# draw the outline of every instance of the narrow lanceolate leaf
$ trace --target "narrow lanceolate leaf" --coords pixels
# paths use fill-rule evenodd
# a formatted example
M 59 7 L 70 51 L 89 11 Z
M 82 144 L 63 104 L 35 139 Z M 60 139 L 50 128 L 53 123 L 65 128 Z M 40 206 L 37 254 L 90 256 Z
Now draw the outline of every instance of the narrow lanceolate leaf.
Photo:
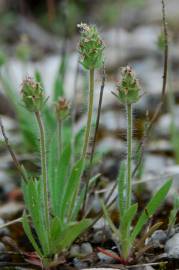
M 39 239 L 40 244 L 42 248 L 44 254 L 48 254 L 49 248 L 48 236 L 45 221 L 44 207 L 43 186 L 43 182 L 39 180 L 33 179 L 29 179 L 28 183 L 23 183 L 22 187 L 23 189 L 25 203 L 28 211 L 31 217 L 33 225 Z
M 38 245 L 33 236 L 29 223 L 28 219 L 26 214 L 24 213 L 22 218 L 22 222 L 24 230 L 31 243 L 33 247 L 40 257 L 43 257 L 42 253 Z
M 52 208 L 55 215 L 60 216 L 61 216 L 62 210 L 63 198 L 67 183 L 67 178 L 70 166 L 71 152 L 71 148 L 70 143 L 64 150 L 57 165 L 56 171 L 53 179 L 51 179 L 52 183 L 51 195 L 52 201 Z
M 126 201 L 125 187 L 126 183 L 126 167 L 124 162 L 122 162 L 120 168 L 118 178 L 118 188 L 119 204 L 119 210 L 120 218 L 122 219 L 124 213 Z
M 69 223 L 66 229 L 65 229 L 58 235 L 53 234 L 52 239 L 51 237 L 51 242 L 53 242 L 53 251 L 54 253 L 58 252 L 58 253 L 68 248 L 79 235 L 88 228 L 91 224 L 91 220 L 89 219 L 85 219 L 81 221 L 70 225 Z
M 54 186 L 54 181 L 55 175 L 57 168 L 57 162 L 58 162 L 56 154 L 55 155 L 57 148 L 57 143 L 56 136 L 52 136 L 49 145 L 47 147 L 47 156 L 48 176 L 49 186 L 50 192 L 51 194 L 51 190 Z
M 128 208 L 124 213 L 122 219 L 120 219 L 119 236 L 118 236 L 120 241 L 121 247 L 121 253 L 124 258 L 127 258 L 129 255 L 131 246 L 129 237 L 130 235 L 130 229 L 132 221 L 137 211 L 137 204 L 134 204 Z
M 118 235 L 118 231 L 110 217 L 107 209 L 103 201 L 101 200 L 100 199 L 100 203 L 106 219 L 107 219 L 107 221 L 113 233 L 117 236 Z
M 62 226 L 61 221 L 58 217 L 54 217 L 51 221 L 50 228 L 50 235 L 49 233 L 50 239 L 50 253 L 53 254 L 53 250 L 57 249 L 56 248 L 56 243 L 55 245 L 54 240 L 59 238 L 59 235 L 63 234 L 62 233 Z
M 125 234 L 125 233 L 128 229 L 129 228 L 130 228 L 132 221 L 137 211 L 138 205 L 136 204 L 138 203 L 134 204 L 131 206 L 130 207 L 127 211 L 125 211 L 123 216 L 121 220 L 120 221 L 120 234 Z
M 130 240 L 131 244 L 132 244 L 137 236 L 141 231 L 143 227 L 151 216 L 152 216 L 160 205 L 164 200 L 172 184 L 172 180 L 168 180 L 158 191 L 152 198 L 149 202 L 145 208 L 145 209 L 138 220 L 137 224 L 136 224 L 132 233 L 130 237 Z
M 78 216 L 79 212 L 82 207 L 82 204 L 84 201 L 85 192 L 85 188 L 83 188 L 79 193 L 74 205 L 72 212 L 71 219 L 72 222 L 78 220 Z
M 62 218 L 64 221 L 64 217 L 67 215 L 70 221 L 70 217 L 72 213 L 72 209 L 76 200 L 78 194 L 81 177 L 82 172 L 84 167 L 84 160 L 80 160 L 78 161 L 77 161 L 72 170 L 69 178 L 68 178 L 64 196 L 61 205 L 62 203 Z

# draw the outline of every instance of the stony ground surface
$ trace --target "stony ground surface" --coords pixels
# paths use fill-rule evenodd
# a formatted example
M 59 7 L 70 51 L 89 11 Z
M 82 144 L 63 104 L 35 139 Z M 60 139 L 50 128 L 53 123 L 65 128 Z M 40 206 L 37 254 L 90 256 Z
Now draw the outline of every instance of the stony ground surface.
M 100 124 L 100 138 L 97 143 L 97 150 L 106 153 L 100 163 L 95 170 L 99 170 L 103 173 L 105 180 L 101 192 L 106 193 L 112 185 L 116 178 L 119 161 L 125 157 L 126 149 L 125 137 L 126 123 L 124 111 L 110 92 L 115 90 L 115 84 L 119 79 L 120 68 L 129 63 L 135 70 L 139 78 L 143 92 L 143 96 L 135 108 L 135 129 L 134 133 L 136 140 L 142 138 L 140 129 L 144 126 L 146 113 L 152 115 L 160 99 L 162 85 L 163 55 L 157 44 L 158 38 L 161 32 L 161 6 L 160 1 L 152 0 L 146 0 L 143 6 L 124 9 L 117 25 L 113 28 L 101 31 L 106 45 L 105 59 L 106 73 L 106 82 L 104 91 L 103 106 Z M 141 181 L 145 181 L 148 192 L 154 192 L 161 183 L 171 176 L 174 178 L 174 184 L 167 202 L 172 203 L 173 192 L 179 190 L 179 166 L 176 161 L 174 149 L 171 138 L 171 123 L 174 123 L 179 130 L 178 109 L 179 85 L 178 72 L 179 62 L 178 11 L 179 5 L 178 0 L 167 1 L 166 7 L 169 30 L 169 70 L 168 91 L 173 92 L 174 102 L 171 107 L 166 102 L 154 126 L 147 144 L 146 144 Z M 62 44 L 60 39 L 51 35 L 34 23 L 20 17 L 15 26 L 17 34 L 27 33 L 33 42 L 34 49 L 38 51 L 48 47 L 53 53 L 47 54 L 35 61 L 31 61 L 24 65 L 21 61 L 11 55 L 1 73 L 7 75 L 17 94 L 22 80 L 26 75 L 33 76 L 36 69 L 41 72 L 47 94 L 50 95 L 61 59 L 60 55 Z M 5 195 L 13 193 L 19 181 L 18 176 L 12 177 L 9 173 L 9 169 L 13 166 L 10 158 L 3 147 L 0 151 L 0 200 L 0 215 L 2 222 L 10 220 L 17 216 L 24 205 L 11 197 L 12 201 L 5 203 L 3 199 Z M 73 41 L 68 41 L 67 71 L 65 75 L 65 94 L 69 100 L 73 100 L 75 88 L 77 87 L 77 105 L 81 104 L 83 97 L 85 75 L 81 67 L 77 79 L 78 56 L 75 50 L 78 38 L 74 36 Z M 4 90 L 0 84 L 0 94 L 4 96 L 0 100 L 0 110 L 4 125 L 12 145 L 18 145 L 21 140 L 12 108 L 5 98 Z M 164 242 L 164 251 L 170 258 L 179 259 L 179 235 L 176 231 L 170 239 Z M 72 256 L 79 252 L 87 256 L 93 253 L 93 246 L 88 242 L 80 244 L 75 244 L 70 251 Z M 95 108 L 97 108 L 99 94 L 101 83 L 101 72 L 99 71 L 95 78 Z M 98 244 L 102 241 L 104 224 L 104 219 L 95 230 L 95 236 L 93 240 Z M 97 192 L 92 200 L 94 212 L 98 212 L 100 207 Z M 75 124 L 75 130 L 79 129 L 87 119 L 82 115 Z M 77 259 L 73 262 L 77 268 L 86 268 L 88 264 Z M 113 262 L 98 251 L 98 259 L 109 264 Z M 26 160 L 34 158 L 25 153 L 21 158 Z M 140 269 L 151 270 L 153 266 L 146 266 Z M 0 250 L 5 248 L 2 243 Z M 0 133 L 0 141 L 3 137 Z M 10 232 L 5 231 L 5 235 Z

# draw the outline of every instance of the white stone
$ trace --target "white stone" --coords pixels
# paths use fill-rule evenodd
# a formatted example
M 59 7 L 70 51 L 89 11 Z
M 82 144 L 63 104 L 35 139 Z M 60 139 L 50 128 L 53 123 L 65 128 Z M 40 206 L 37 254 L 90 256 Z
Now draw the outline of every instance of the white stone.
M 165 251 L 168 255 L 169 258 L 175 259 L 179 259 L 179 233 L 176 233 L 172 238 L 167 241 L 165 247 Z
M 8 203 L 0 207 L 0 217 L 4 219 L 8 219 L 11 218 L 16 215 L 21 211 L 24 209 L 24 205 L 22 203 L 12 202 L 8 202 Z

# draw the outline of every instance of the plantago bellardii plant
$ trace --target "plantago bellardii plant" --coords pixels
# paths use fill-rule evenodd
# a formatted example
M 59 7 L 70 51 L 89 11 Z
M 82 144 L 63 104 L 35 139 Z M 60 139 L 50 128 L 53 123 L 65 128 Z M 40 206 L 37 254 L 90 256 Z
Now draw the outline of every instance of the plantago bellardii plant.
M 135 215 L 137 211 L 137 203 L 132 204 L 132 146 L 133 118 L 132 109 L 134 104 L 140 99 L 141 93 L 141 89 L 138 81 L 134 72 L 131 67 L 127 66 L 127 67 L 122 68 L 121 80 L 117 87 L 117 94 L 115 94 L 120 103 L 124 105 L 126 109 L 127 123 L 127 162 L 122 164 L 120 168 L 118 180 L 118 195 L 119 215 L 120 217 L 119 224 L 120 222 L 119 229 L 117 229 L 110 219 L 106 208 L 102 202 L 102 205 L 105 215 L 107 218 L 114 234 L 115 239 L 118 239 L 119 246 L 119 251 L 124 262 L 129 260 L 130 255 L 132 255 L 132 251 L 134 248 L 134 243 L 137 237 L 141 231 L 143 227 L 149 219 L 155 212 L 159 206 L 165 198 L 170 188 L 171 184 L 171 180 L 167 181 L 151 199 L 145 208 L 141 215 L 137 221 L 136 225 L 132 229 L 132 222 Z
M 93 107 L 94 89 L 94 71 L 102 66 L 104 57 L 103 55 L 104 47 L 105 47 L 103 42 L 95 26 L 82 23 L 77 25 L 80 30 L 81 34 L 79 45 L 79 49 L 80 57 L 81 57 L 80 62 L 83 66 L 85 69 L 89 70 L 89 93 L 88 112 L 87 123 L 85 133 L 84 144 L 83 146 L 82 157 L 85 158 L 89 139 L 92 120 Z
M 86 156 L 88 145 L 89 140 L 92 121 L 93 108 L 94 94 L 94 81 L 95 69 L 101 68 L 103 66 L 104 60 L 104 49 L 105 47 L 103 42 L 95 26 L 82 23 L 77 25 L 77 26 L 80 30 L 81 35 L 79 44 L 80 62 L 85 69 L 89 70 L 89 93 L 88 108 L 87 123 L 85 131 L 84 140 L 81 158 L 85 160 Z M 87 180 L 84 193 L 84 198 L 83 202 L 82 215 L 84 215 L 84 211 L 86 203 L 87 194 L 89 185 L 89 180 Z
M 58 131 L 57 145 L 55 141 L 51 143 L 47 161 L 46 146 L 46 134 L 42 114 L 43 109 L 47 100 L 45 97 L 44 91 L 39 83 L 28 78 L 22 83 L 22 98 L 25 108 L 35 116 L 39 130 L 40 138 L 41 166 L 41 176 L 34 178 L 27 176 L 27 181 L 23 181 L 22 185 L 26 207 L 29 214 L 30 218 L 24 212 L 23 221 L 23 226 L 26 233 L 34 248 L 40 257 L 45 266 L 49 265 L 55 254 L 63 251 L 68 248 L 78 235 L 84 231 L 91 223 L 87 218 L 77 222 L 78 215 L 84 196 L 84 190 L 80 193 L 80 181 L 83 173 L 91 126 L 93 107 L 94 83 L 94 70 L 102 65 L 104 45 L 95 27 L 82 24 L 80 26 L 81 32 L 81 37 L 79 47 L 81 58 L 81 62 L 84 67 L 89 70 L 90 77 L 89 82 L 89 92 L 88 117 L 84 140 L 83 148 L 81 158 L 74 163 L 76 164 L 71 164 L 71 146 L 70 141 L 63 150 L 60 136 Z M 55 105 L 56 111 L 57 127 L 64 119 L 68 113 L 68 105 L 66 101 L 61 99 Z M 38 239 L 37 242 L 34 237 L 29 223 L 31 219 Z M 60 151 L 55 159 L 54 148 Z
M 35 179 L 28 176 L 28 180 L 23 182 L 22 186 L 27 210 L 32 220 L 33 225 L 39 241 L 39 244 L 34 238 L 29 223 L 29 219 L 25 213 L 23 217 L 23 227 L 28 237 L 45 266 L 49 265 L 55 254 L 63 251 L 68 248 L 75 239 L 81 233 L 90 225 L 91 221 L 86 219 L 77 222 L 78 212 L 80 208 L 80 204 L 78 199 L 79 195 L 79 185 L 84 166 L 83 160 L 78 160 L 72 167 L 70 162 L 71 152 L 70 145 L 66 146 L 65 149 L 60 149 L 59 157 L 56 158 L 56 152 L 51 154 L 55 157 L 53 164 L 47 160 L 46 149 L 47 146 L 46 141 L 45 130 L 41 114 L 44 106 L 47 100 L 44 95 L 44 91 L 38 82 L 33 81 L 30 77 L 23 81 L 21 93 L 24 105 L 28 111 L 34 113 L 39 128 L 40 140 L 41 166 L 41 175 Z M 61 99 L 55 107 L 58 121 L 63 121 L 69 112 L 67 100 Z
M 127 201 L 126 206 L 128 209 L 131 205 L 131 187 L 132 187 L 131 183 L 132 167 L 131 169 L 132 153 L 132 135 L 133 129 L 132 112 L 133 104 L 139 100 L 140 96 L 140 89 L 141 91 L 139 84 L 131 67 L 128 66 L 122 69 L 122 77 L 121 81 L 117 86 L 118 94 L 117 94 L 119 102 L 125 106 L 126 107 L 127 123 L 127 193 L 126 199 Z

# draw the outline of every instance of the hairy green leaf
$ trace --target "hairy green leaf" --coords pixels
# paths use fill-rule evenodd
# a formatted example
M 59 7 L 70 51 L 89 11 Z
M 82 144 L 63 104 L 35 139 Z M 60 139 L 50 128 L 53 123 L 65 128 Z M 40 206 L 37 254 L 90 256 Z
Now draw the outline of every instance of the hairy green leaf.
M 149 219 L 155 212 L 160 205 L 164 200 L 172 184 L 172 180 L 168 180 L 157 192 L 152 198 L 149 202 L 145 208 L 145 209 L 138 220 L 130 237 L 130 243 L 132 244 L 136 238 L 139 233 L 140 233 L 142 229 L 145 224 Z
M 110 217 L 107 209 L 103 201 L 101 200 L 100 199 L 100 203 L 105 216 L 112 231 L 116 236 L 118 235 L 118 231 Z
M 24 181 L 22 187 L 23 188 L 24 198 L 26 205 L 28 211 L 32 219 L 33 224 L 43 250 L 44 254 L 48 254 L 49 246 L 48 238 L 47 229 L 45 221 L 44 205 L 43 188 L 43 182 L 39 180 L 31 179 L 26 183 Z
M 68 225 L 59 235 L 55 234 L 52 235 L 51 241 L 53 244 L 53 253 L 59 252 L 67 249 L 74 241 L 78 236 L 90 226 L 91 222 L 91 220 L 89 219 L 85 219 L 83 220 L 75 223 L 69 224 Z
M 24 213 L 22 218 L 22 222 L 24 230 L 29 239 L 29 240 L 34 248 L 36 252 L 37 252 L 40 257 L 43 257 L 43 255 L 40 249 L 40 248 L 34 238 L 30 227 L 28 219 L 26 214 Z
M 133 204 L 129 209 L 125 211 L 123 216 L 121 220 L 120 218 L 120 233 L 121 235 L 126 233 L 124 232 L 128 229 L 126 228 L 130 228 L 132 221 L 137 211 L 138 204 L 137 206 L 137 204 Z
M 73 168 L 69 177 L 67 181 L 67 184 L 64 192 L 64 196 L 62 200 L 62 219 L 64 220 L 66 213 L 68 216 L 69 221 L 72 214 L 72 209 L 78 195 L 79 188 L 81 177 L 82 172 L 84 168 L 84 160 L 81 159 L 77 161 Z
M 129 237 L 130 233 L 130 229 L 132 221 L 137 211 L 137 204 L 133 204 L 133 205 L 129 207 L 129 209 L 124 212 L 123 216 L 120 220 L 119 234 L 119 238 L 120 240 L 122 253 L 125 258 L 128 256 L 130 248 L 131 248 L 130 239 Z
M 49 180 L 52 182 L 51 194 L 52 202 L 52 208 L 54 212 L 55 215 L 60 216 L 61 216 L 62 212 L 63 203 L 63 199 L 65 195 L 65 191 L 67 184 L 67 177 L 69 172 L 71 155 L 71 148 L 70 143 L 63 151 L 57 165 L 56 170 L 54 176 L 54 178 Z

